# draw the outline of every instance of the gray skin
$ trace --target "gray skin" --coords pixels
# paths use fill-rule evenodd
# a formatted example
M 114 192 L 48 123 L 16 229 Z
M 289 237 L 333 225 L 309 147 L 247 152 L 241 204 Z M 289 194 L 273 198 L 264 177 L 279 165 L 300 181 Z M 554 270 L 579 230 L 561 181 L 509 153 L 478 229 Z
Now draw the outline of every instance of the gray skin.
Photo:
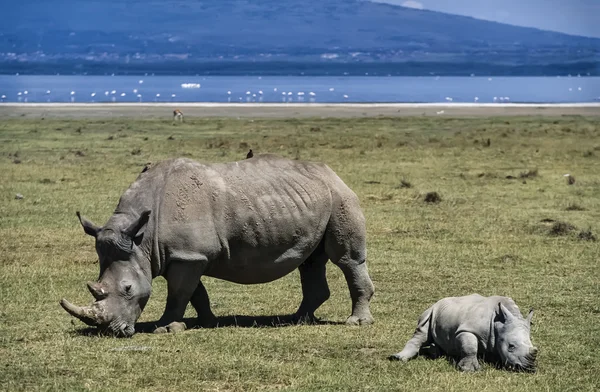
M 511 298 L 497 296 L 485 297 L 475 294 L 469 296 L 444 298 L 426 310 L 420 317 L 414 335 L 407 343 L 402 351 L 389 357 L 392 360 L 407 361 L 417 356 L 422 347 L 430 346 L 430 354 L 435 357 L 444 354 L 458 359 L 457 367 L 463 371 L 475 371 L 480 369 L 479 357 L 489 357 L 498 359 L 503 366 L 510 369 L 524 371 L 534 371 L 538 349 L 532 345 L 530 338 L 530 328 L 533 309 L 529 313 L 527 318 L 523 318 L 518 307 Z
M 96 301 L 90 306 L 78 307 L 63 299 L 60 303 L 66 311 L 89 325 L 96 325 L 118 336 L 132 336 L 135 331 L 134 326 L 151 294 L 153 277 L 162 276 L 169 282 L 165 312 L 158 322 L 156 332 L 173 332 L 186 329 L 182 321 L 187 304 L 191 301 L 198 314 L 198 325 L 215 326 L 216 318 L 210 309 L 209 298 L 200 277 L 208 276 L 242 284 L 266 283 L 282 277 L 299 268 L 303 297 L 295 319 L 314 319 L 314 312 L 330 295 L 326 277 L 326 264 L 329 259 L 342 270 L 348 283 L 352 304 L 352 313 L 346 323 L 353 325 L 371 324 L 373 319 L 368 306 L 375 289 L 367 271 L 365 221 L 357 197 L 329 167 L 323 164 L 290 160 L 272 155 L 259 155 L 236 163 L 204 164 L 183 158 L 164 161 L 145 169 L 122 196 L 114 213 L 103 227 L 98 227 L 78 214 L 85 233 L 95 237 L 100 264 L 100 275 L 97 282 L 87 284 Z

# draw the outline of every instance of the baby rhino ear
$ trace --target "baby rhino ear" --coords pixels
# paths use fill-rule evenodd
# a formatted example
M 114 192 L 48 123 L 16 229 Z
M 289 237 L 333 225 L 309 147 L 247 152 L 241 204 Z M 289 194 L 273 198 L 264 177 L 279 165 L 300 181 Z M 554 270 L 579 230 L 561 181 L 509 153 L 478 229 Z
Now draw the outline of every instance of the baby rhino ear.
M 498 308 L 497 313 L 499 317 L 500 321 L 507 322 L 511 320 L 515 317 L 500 301 L 498 304 Z
M 531 325 L 532 323 L 532 319 L 534 311 L 534 310 L 532 307 L 529 312 L 529 313 L 526 318 L 527 322 Z

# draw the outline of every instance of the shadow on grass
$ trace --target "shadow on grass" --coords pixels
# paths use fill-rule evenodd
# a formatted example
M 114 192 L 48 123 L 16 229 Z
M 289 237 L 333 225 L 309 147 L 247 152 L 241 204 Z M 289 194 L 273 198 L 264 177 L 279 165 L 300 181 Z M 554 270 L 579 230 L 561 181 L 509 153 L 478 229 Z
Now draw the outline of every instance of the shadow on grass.
M 345 322 L 321 320 L 317 319 L 309 320 L 303 319 L 299 320 L 293 315 L 252 316 L 240 315 L 233 315 L 231 316 L 225 316 L 217 317 L 217 321 L 215 326 L 205 327 L 198 326 L 196 318 L 186 318 L 183 320 L 188 330 L 204 328 L 208 329 L 229 327 L 252 328 L 278 328 L 299 325 L 343 325 Z M 88 327 L 75 330 L 75 333 L 81 336 L 112 336 L 112 335 L 96 327 Z M 151 333 L 157 328 L 158 322 L 154 321 L 151 322 L 144 322 L 136 323 L 135 327 L 136 333 L 140 333 L 144 334 Z
M 427 360 L 435 360 L 442 359 L 458 370 L 458 366 L 459 358 L 445 353 L 433 345 L 429 346 L 424 346 L 419 350 L 418 357 Z M 479 363 L 484 363 L 498 370 L 503 370 L 515 372 L 535 373 L 536 369 L 535 367 L 527 369 L 522 368 L 508 367 L 503 363 L 499 355 L 495 353 L 486 353 L 483 355 L 478 357 Z M 392 355 L 387 358 L 393 361 L 399 360 Z

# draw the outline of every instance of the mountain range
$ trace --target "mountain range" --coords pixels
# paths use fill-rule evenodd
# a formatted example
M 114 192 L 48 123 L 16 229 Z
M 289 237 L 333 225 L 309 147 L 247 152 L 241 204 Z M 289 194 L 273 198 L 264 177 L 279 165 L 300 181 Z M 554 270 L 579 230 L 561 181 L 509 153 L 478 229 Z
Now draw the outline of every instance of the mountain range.
M 0 17 L 0 72 L 63 73 L 127 73 L 150 72 L 168 74 L 191 73 L 218 74 L 362 74 L 366 73 L 419 75 L 424 74 L 467 75 L 471 74 L 548 75 L 572 73 L 600 75 L 600 39 L 576 36 L 480 20 L 472 18 L 361 0 L 214 0 L 210 1 L 154 0 L 30 0 L 26 2 L 10 2 Z

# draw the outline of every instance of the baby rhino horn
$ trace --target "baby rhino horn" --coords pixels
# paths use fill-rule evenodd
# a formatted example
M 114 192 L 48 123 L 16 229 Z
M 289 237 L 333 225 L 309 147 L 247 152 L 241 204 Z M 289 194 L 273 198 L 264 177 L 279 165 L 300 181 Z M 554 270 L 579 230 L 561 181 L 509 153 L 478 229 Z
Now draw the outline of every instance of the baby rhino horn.
M 96 282 L 89 282 L 88 281 L 87 286 L 90 292 L 94 297 L 97 301 L 101 300 L 107 297 L 108 296 L 108 292 L 104 289 L 100 283 Z

